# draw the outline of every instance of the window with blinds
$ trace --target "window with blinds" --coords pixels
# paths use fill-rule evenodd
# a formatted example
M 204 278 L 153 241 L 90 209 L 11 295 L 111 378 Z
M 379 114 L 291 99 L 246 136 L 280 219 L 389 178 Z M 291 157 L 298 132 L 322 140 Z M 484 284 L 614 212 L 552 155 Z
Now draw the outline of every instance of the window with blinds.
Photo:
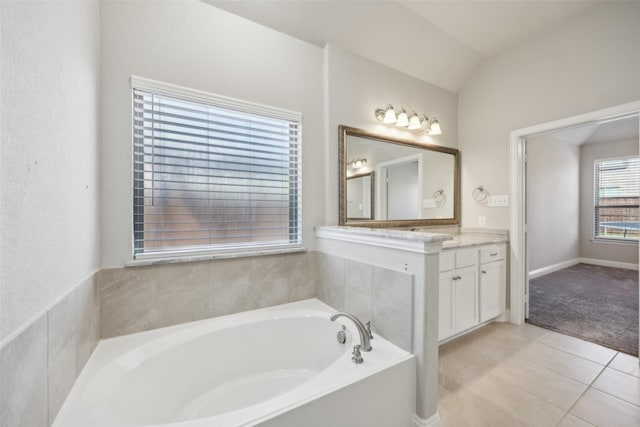
M 639 240 L 639 227 L 640 169 L 640 158 L 632 158 L 612 159 L 596 161 L 594 165 L 594 237 L 612 239 Z
M 133 96 L 134 187 L 133 213 L 134 231 L 134 258 L 217 251 L 240 251 L 273 247 L 299 246 L 301 242 L 301 187 L 300 144 L 301 118 L 299 114 L 146 80 L 132 78 Z

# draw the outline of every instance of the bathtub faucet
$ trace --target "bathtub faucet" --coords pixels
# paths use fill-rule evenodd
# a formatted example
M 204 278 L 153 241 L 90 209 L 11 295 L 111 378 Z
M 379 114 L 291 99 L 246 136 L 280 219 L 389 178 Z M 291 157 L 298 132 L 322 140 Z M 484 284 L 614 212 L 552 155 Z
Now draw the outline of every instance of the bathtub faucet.
M 370 343 L 370 331 L 361 321 L 351 314 L 344 312 L 337 312 L 330 317 L 330 321 L 334 321 L 340 317 L 345 317 L 351 320 L 355 325 L 358 331 L 360 338 L 360 350 L 367 352 L 372 350 L 372 347 Z

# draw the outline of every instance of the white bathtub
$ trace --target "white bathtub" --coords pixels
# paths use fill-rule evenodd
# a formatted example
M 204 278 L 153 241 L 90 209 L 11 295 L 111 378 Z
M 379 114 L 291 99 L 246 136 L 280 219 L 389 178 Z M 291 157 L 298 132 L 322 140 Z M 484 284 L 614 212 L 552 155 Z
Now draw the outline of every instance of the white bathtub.
M 77 381 L 53 425 L 57 427 L 182 426 L 237 426 L 262 425 L 307 427 L 312 426 L 384 426 L 395 427 L 410 426 L 415 407 L 415 361 L 412 355 L 378 336 L 372 341 L 373 351 L 363 352 L 364 364 L 356 365 L 351 360 L 352 347 L 359 342 L 358 333 L 349 320 L 344 318 L 331 322 L 328 315 L 336 311 L 316 299 L 304 301 L 190 323 L 101 341 Z M 339 344 L 335 336 L 343 324 L 347 329 L 347 344 Z

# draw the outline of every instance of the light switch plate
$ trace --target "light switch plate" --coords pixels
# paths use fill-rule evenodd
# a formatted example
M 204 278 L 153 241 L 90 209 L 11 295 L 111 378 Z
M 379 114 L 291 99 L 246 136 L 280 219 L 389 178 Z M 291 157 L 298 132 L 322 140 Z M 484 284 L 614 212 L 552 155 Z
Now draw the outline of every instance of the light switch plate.
M 487 203 L 487 206 L 492 207 L 505 207 L 509 206 L 509 196 L 507 195 L 498 195 L 496 196 L 490 196 Z

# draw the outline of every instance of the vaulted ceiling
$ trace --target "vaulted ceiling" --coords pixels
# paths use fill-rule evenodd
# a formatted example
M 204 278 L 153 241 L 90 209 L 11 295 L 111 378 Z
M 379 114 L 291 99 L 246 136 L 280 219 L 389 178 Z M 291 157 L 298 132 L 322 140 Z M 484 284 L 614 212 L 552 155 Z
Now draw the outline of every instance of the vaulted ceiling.
M 535 0 L 468 1 L 380 0 L 346 0 L 340 1 L 318 0 L 202 0 L 219 8 L 321 47 L 330 42 L 335 43 L 370 59 L 457 93 L 483 60 L 536 36 L 605 0 L 581 0 L 563 1 Z

